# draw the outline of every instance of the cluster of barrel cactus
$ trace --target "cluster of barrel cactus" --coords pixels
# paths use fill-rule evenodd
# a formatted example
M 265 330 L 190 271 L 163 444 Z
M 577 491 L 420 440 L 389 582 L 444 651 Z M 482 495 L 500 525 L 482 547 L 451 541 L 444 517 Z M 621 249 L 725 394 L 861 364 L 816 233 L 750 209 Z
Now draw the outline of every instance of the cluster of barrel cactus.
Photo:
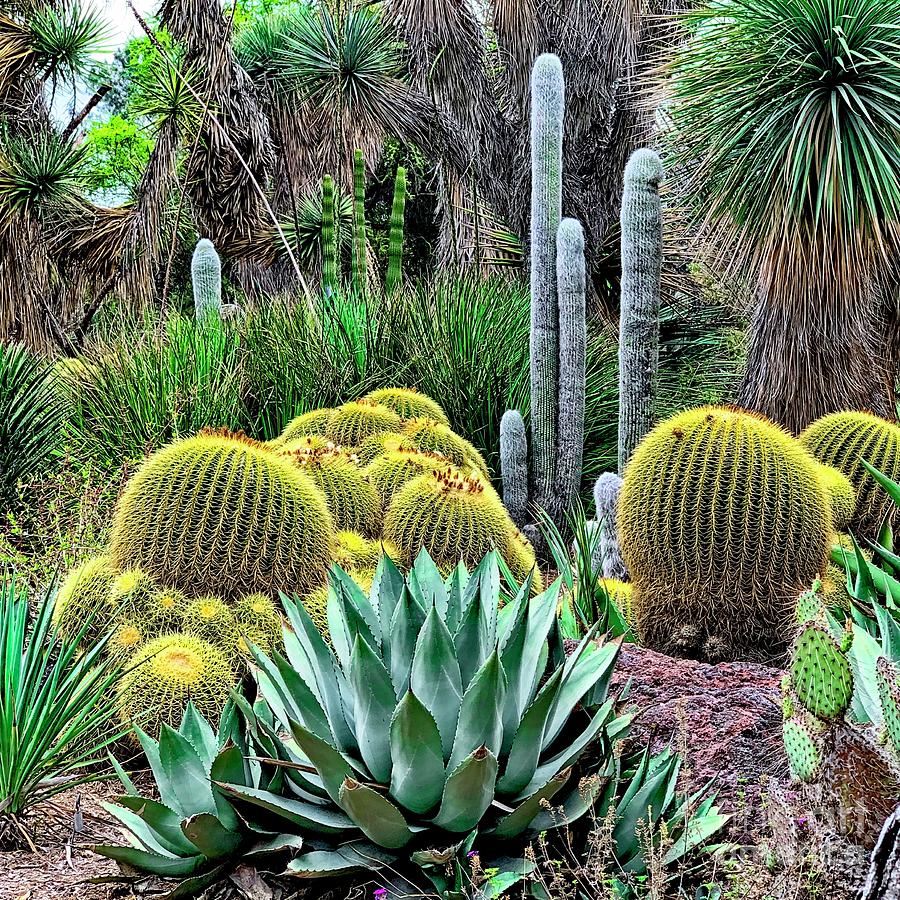
M 533 550 L 511 520 L 489 480 L 484 459 L 471 443 L 451 430 L 446 415 L 434 400 L 413 390 L 387 388 L 334 409 L 308 412 L 291 421 L 278 439 L 265 444 L 239 434 L 208 430 L 167 446 L 150 456 L 131 479 L 117 504 L 107 553 L 73 570 L 60 591 L 56 614 L 61 628 L 76 633 L 88 614 L 96 612 L 94 629 L 114 631 L 108 647 L 128 664 L 119 689 L 123 717 L 157 734 L 162 723 L 176 724 L 188 698 L 206 718 L 216 717 L 243 670 L 250 644 L 271 651 L 280 634 L 281 620 L 276 605 L 279 593 L 302 597 L 311 618 L 326 633 L 327 572 L 336 561 L 368 590 L 383 549 L 401 568 L 409 568 L 424 547 L 446 575 L 461 561 L 471 567 L 494 549 L 500 553 L 511 576 L 521 582 L 531 574 L 536 590 L 542 585 Z

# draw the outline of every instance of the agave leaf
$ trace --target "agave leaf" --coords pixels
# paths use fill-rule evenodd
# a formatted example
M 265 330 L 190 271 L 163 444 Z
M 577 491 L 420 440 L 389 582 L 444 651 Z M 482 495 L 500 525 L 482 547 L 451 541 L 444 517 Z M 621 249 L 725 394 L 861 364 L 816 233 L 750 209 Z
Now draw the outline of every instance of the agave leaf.
M 632 857 L 640 854 L 640 847 L 636 835 L 640 832 L 639 822 L 644 822 L 651 831 L 664 813 L 664 801 L 670 787 L 670 780 L 673 771 L 671 765 L 663 765 L 655 771 L 651 770 L 632 798 L 617 805 L 617 819 L 613 832 L 613 839 L 617 857 L 625 867 Z
M 328 592 L 327 613 L 329 632 L 336 655 L 344 671 L 348 671 L 353 644 L 357 634 L 362 634 L 365 640 L 372 646 L 380 646 L 380 626 L 378 642 L 372 629 L 351 596 L 353 589 L 360 594 L 362 590 L 351 580 L 354 589 L 349 588 L 335 573 L 341 571 L 334 565 Z
M 452 639 L 436 608 L 432 607 L 417 640 L 410 676 L 410 688 L 434 718 L 440 731 L 445 759 L 449 759 L 453 744 L 462 696 L 461 676 Z
M 440 734 L 434 719 L 412 692 L 408 691 L 397 707 L 390 725 L 390 739 L 392 766 L 390 793 L 404 807 L 417 814 L 424 814 L 437 805 L 441 798 L 445 779 L 445 768 Z
M 448 605 L 446 617 L 447 627 L 454 635 L 461 621 L 464 608 L 463 600 L 469 579 L 469 573 L 461 560 L 454 569 L 445 584 L 448 594 Z
M 164 858 L 183 858 L 187 855 L 191 855 L 197 852 L 197 848 L 191 848 L 185 853 L 179 850 L 170 849 L 170 842 L 162 835 L 158 833 L 144 817 L 126 808 L 103 802 L 103 808 L 127 829 L 127 838 L 135 847 L 157 855 Z
M 285 692 L 284 696 L 299 713 L 301 722 L 323 740 L 332 740 L 334 737 L 328 717 L 315 695 L 303 679 L 283 655 L 276 650 L 272 653 L 280 680 L 275 686 Z
M 706 842 L 711 836 L 717 832 L 731 819 L 730 815 L 715 813 L 693 816 L 683 834 L 676 839 L 664 856 L 662 863 L 664 867 L 669 867 L 693 850 Z
M 520 629 L 524 629 L 529 603 L 530 589 L 523 585 L 512 601 L 499 610 L 497 617 L 497 643 L 503 655 L 507 647 Z
M 390 654 L 391 674 L 397 698 L 401 697 L 408 691 L 411 668 L 417 640 L 427 615 L 425 611 L 405 586 L 396 607 L 391 625 Z
M 162 803 L 175 811 L 181 819 L 186 818 L 190 813 L 186 812 L 174 787 L 169 780 L 166 770 L 161 763 L 158 742 L 154 740 L 139 727 L 135 727 L 134 731 L 148 761 Z
M 446 622 L 449 603 L 449 595 L 442 576 L 427 550 L 423 547 L 416 558 L 409 577 L 410 590 L 424 609 L 429 609 L 435 605 L 442 619 Z
M 381 630 L 381 644 L 385 662 L 390 665 L 391 626 L 395 610 L 405 587 L 405 581 L 403 575 L 391 559 L 384 552 L 379 561 L 373 581 L 370 597 L 379 619 Z
M 329 796 L 336 803 L 340 804 L 340 792 L 343 782 L 348 778 L 353 778 L 353 772 L 349 764 L 339 752 L 330 745 L 296 722 L 291 722 L 292 734 L 303 752 L 308 758 L 318 773 Z
M 179 801 L 181 808 L 175 810 L 183 814 L 183 818 L 205 812 L 205 813 L 216 814 L 216 807 L 207 772 L 198 755 L 188 740 L 164 723 L 161 729 L 159 741 L 159 759 L 167 779 Z
M 493 649 L 494 641 L 491 632 L 489 615 L 484 607 L 480 593 L 476 591 L 471 600 L 465 607 L 462 617 L 454 633 L 454 643 L 460 667 L 462 684 L 467 688 L 474 674 L 478 671 Z
M 572 772 L 571 766 L 559 773 L 539 790 L 524 800 L 510 813 L 500 819 L 495 827 L 489 833 L 499 839 L 508 839 L 517 837 L 525 831 L 542 810 L 544 804 L 557 794 L 570 780 Z
M 316 695 L 327 716 L 337 747 L 345 752 L 355 748 L 355 738 L 345 718 L 339 685 L 340 680 L 343 676 L 333 655 L 307 612 L 301 603 L 289 600 L 282 595 L 282 602 L 292 627 L 283 631 L 287 657 L 304 682 Z
M 191 817 L 182 823 L 182 829 L 186 837 L 210 860 L 218 860 L 229 856 L 236 851 L 242 841 L 242 837 L 240 833 L 226 829 L 215 816 L 205 813 Z
M 286 874 L 306 878 L 329 877 L 363 871 L 375 871 L 396 861 L 397 857 L 367 842 L 359 842 L 347 844 L 334 851 L 314 851 L 303 855 L 289 862 Z
M 433 822 L 437 826 L 453 832 L 465 832 L 474 828 L 481 819 L 493 799 L 498 767 L 497 759 L 486 747 L 481 747 L 464 760 L 448 778 L 445 785 L 440 808 Z
M 503 735 L 503 722 L 502 717 L 507 688 L 507 679 L 496 649 L 490 656 L 472 680 L 462 699 L 453 747 L 447 769 L 452 772 L 467 757 L 479 747 L 485 746 L 495 757 L 499 756 Z
M 563 680 L 557 702 L 545 732 L 542 749 L 548 748 L 559 735 L 568 720 L 575 705 L 592 689 L 600 682 L 611 675 L 620 651 L 620 643 L 613 641 L 599 647 L 593 643 L 586 645 L 578 655 L 573 654 L 564 669 Z
M 201 854 L 190 857 L 169 858 L 132 847 L 122 846 L 96 845 L 91 848 L 94 853 L 126 864 L 135 868 L 162 877 L 184 877 L 192 875 L 208 862 Z
M 357 829 L 355 823 L 343 813 L 331 807 L 285 797 L 272 792 L 235 784 L 216 783 L 218 787 L 227 794 L 265 810 L 300 828 L 323 834 L 341 834 Z
M 525 713 L 511 743 L 505 770 L 497 785 L 498 794 L 516 795 L 526 788 L 535 774 L 539 762 L 545 727 L 557 697 L 562 679 L 562 669 L 557 669 L 543 687 Z
M 581 818 L 594 806 L 601 791 L 611 783 L 608 777 L 593 776 L 584 778 L 569 791 L 558 806 L 548 810 L 544 809 L 532 820 L 527 830 L 530 835 L 535 835 L 571 824 Z
M 396 706 L 396 698 L 391 678 L 382 661 L 361 635 L 357 635 L 351 657 L 349 677 L 354 696 L 356 736 L 362 758 L 375 780 L 383 784 L 391 779 L 390 723 Z
M 380 647 L 381 639 L 381 627 L 377 612 L 369 600 L 365 592 L 350 575 L 338 566 L 333 565 L 330 574 L 330 582 L 336 586 L 340 586 L 344 600 L 352 604 L 352 608 L 364 621 L 369 633 L 366 637 L 374 647 Z
M 130 795 L 115 798 L 117 804 L 129 810 L 143 820 L 153 832 L 157 840 L 168 852 L 177 856 L 188 856 L 196 854 L 197 848 L 184 835 L 181 828 L 181 819 L 172 809 L 151 799 Z
M 233 783 L 244 783 L 247 778 L 247 769 L 245 757 L 241 749 L 234 744 L 230 744 L 222 749 L 214 760 L 210 768 L 210 778 L 213 782 L 218 781 Z
M 277 834 L 267 839 L 258 841 L 242 853 L 242 858 L 251 860 L 273 854 L 278 854 L 288 851 L 301 850 L 305 844 L 303 837 L 299 835 L 287 834 Z
M 397 849 L 407 845 L 414 835 L 399 809 L 379 793 L 353 779 L 347 779 L 341 789 L 341 805 L 368 838 L 379 846 L 389 849 Z
M 526 632 L 518 667 L 514 670 L 507 673 L 510 684 L 510 692 L 514 694 L 517 704 L 517 713 L 520 718 L 534 698 L 534 691 L 546 664 L 549 631 L 555 620 L 561 582 L 559 578 L 549 589 L 531 600 L 529 604 L 526 622 Z
M 118 761 L 110 752 L 107 752 L 108 760 L 123 787 L 126 791 L 128 796 L 133 797 L 139 797 L 139 793 L 132 780 Z
M 564 768 L 574 765 L 588 746 L 600 735 L 613 713 L 614 702 L 610 700 L 602 707 L 596 711 L 584 731 L 573 741 L 565 745 L 557 755 L 538 765 L 528 785 L 522 790 L 520 797 L 527 796 L 540 788 Z
M 218 746 L 216 735 L 209 724 L 197 711 L 192 701 L 189 700 L 178 732 L 189 741 L 208 770 L 211 765 L 216 754 Z

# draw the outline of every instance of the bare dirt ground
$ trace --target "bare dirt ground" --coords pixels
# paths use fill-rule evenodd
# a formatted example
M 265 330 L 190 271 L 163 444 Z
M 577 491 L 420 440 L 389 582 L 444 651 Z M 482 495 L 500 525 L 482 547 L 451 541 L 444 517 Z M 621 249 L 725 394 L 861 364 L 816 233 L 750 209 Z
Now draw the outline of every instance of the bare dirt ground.
M 115 863 L 97 856 L 87 848 L 91 845 L 117 839 L 117 828 L 99 804 L 117 793 L 118 783 L 85 784 L 77 789 L 58 796 L 54 801 L 37 809 L 29 821 L 37 853 L 28 850 L 0 852 L 0 900 L 103 900 L 127 897 L 130 892 L 119 885 L 95 885 L 89 879 L 118 876 L 118 868 Z M 75 815 L 79 800 L 84 829 L 77 835 L 74 830 Z

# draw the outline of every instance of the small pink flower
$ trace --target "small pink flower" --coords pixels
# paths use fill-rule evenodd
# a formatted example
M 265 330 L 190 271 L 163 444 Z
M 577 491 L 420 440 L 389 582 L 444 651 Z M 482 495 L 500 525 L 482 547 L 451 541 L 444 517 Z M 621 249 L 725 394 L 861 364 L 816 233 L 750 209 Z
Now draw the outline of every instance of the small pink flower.
M 376 900 L 383 900 L 387 895 L 387 889 L 383 888 L 379 888 L 373 891 L 373 895 Z

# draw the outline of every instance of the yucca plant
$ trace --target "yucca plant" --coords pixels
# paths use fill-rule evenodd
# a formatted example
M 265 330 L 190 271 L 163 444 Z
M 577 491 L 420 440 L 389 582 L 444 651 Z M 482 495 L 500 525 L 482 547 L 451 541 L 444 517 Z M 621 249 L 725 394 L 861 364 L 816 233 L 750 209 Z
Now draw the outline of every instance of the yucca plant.
M 0 344 L 0 505 L 10 500 L 19 481 L 39 471 L 51 458 L 59 446 L 62 426 L 66 413 L 65 406 L 49 364 L 21 346 Z
M 715 262 L 748 278 L 759 299 L 752 325 L 741 402 L 798 431 L 825 412 L 851 408 L 887 413 L 897 364 L 891 351 L 890 306 L 900 239 L 900 182 L 895 175 L 900 163 L 900 40 L 900 0 L 715 0 L 689 5 L 682 22 L 685 33 L 670 61 L 668 81 L 673 183 L 691 207 L 695 227 Z
M 13 575 L 0 580 L 0 845 L 26 844 L 34 850 L 26 819 L 34 806 L 77 785 L 102 778 L 107 770 L 102 759 L 105 748 L 121 736 L 115 723 L 117 709 L 111 687 L 120 673 L 104 652 L 105 640 L 91 645 L 86 638 L 91 622 L 86 620 L 81 631 L 70 639 L 61 638 L 52 622 L 55 589 L 48 590 L 31 609 L 25 591 Z
M 223 781 L 248 788 L 278 790 L 282 774 L 276 770 L 271 781 L 266 779 L 261 766 L 249 749 L 234 702 L 225 706 L 216 731 L 189 702 L 178 731 L 164 724 L 158 742 L 137 728 L 136 733 L 150 766 L 159 799 L 142 796 L 122 767 L 112 760 L 126 793 L 103 807 L 123 826 L 131 841 L 131 846 L 97 845 L 93 851 L 130 867 L 174 880 L 171 895 L 192 896 L 222 877 L 242 859 L 253 859 L 301 845 L 297 838 L 267 831 L 255 824 L 249 825 L 241 818 L 214 782 Z

